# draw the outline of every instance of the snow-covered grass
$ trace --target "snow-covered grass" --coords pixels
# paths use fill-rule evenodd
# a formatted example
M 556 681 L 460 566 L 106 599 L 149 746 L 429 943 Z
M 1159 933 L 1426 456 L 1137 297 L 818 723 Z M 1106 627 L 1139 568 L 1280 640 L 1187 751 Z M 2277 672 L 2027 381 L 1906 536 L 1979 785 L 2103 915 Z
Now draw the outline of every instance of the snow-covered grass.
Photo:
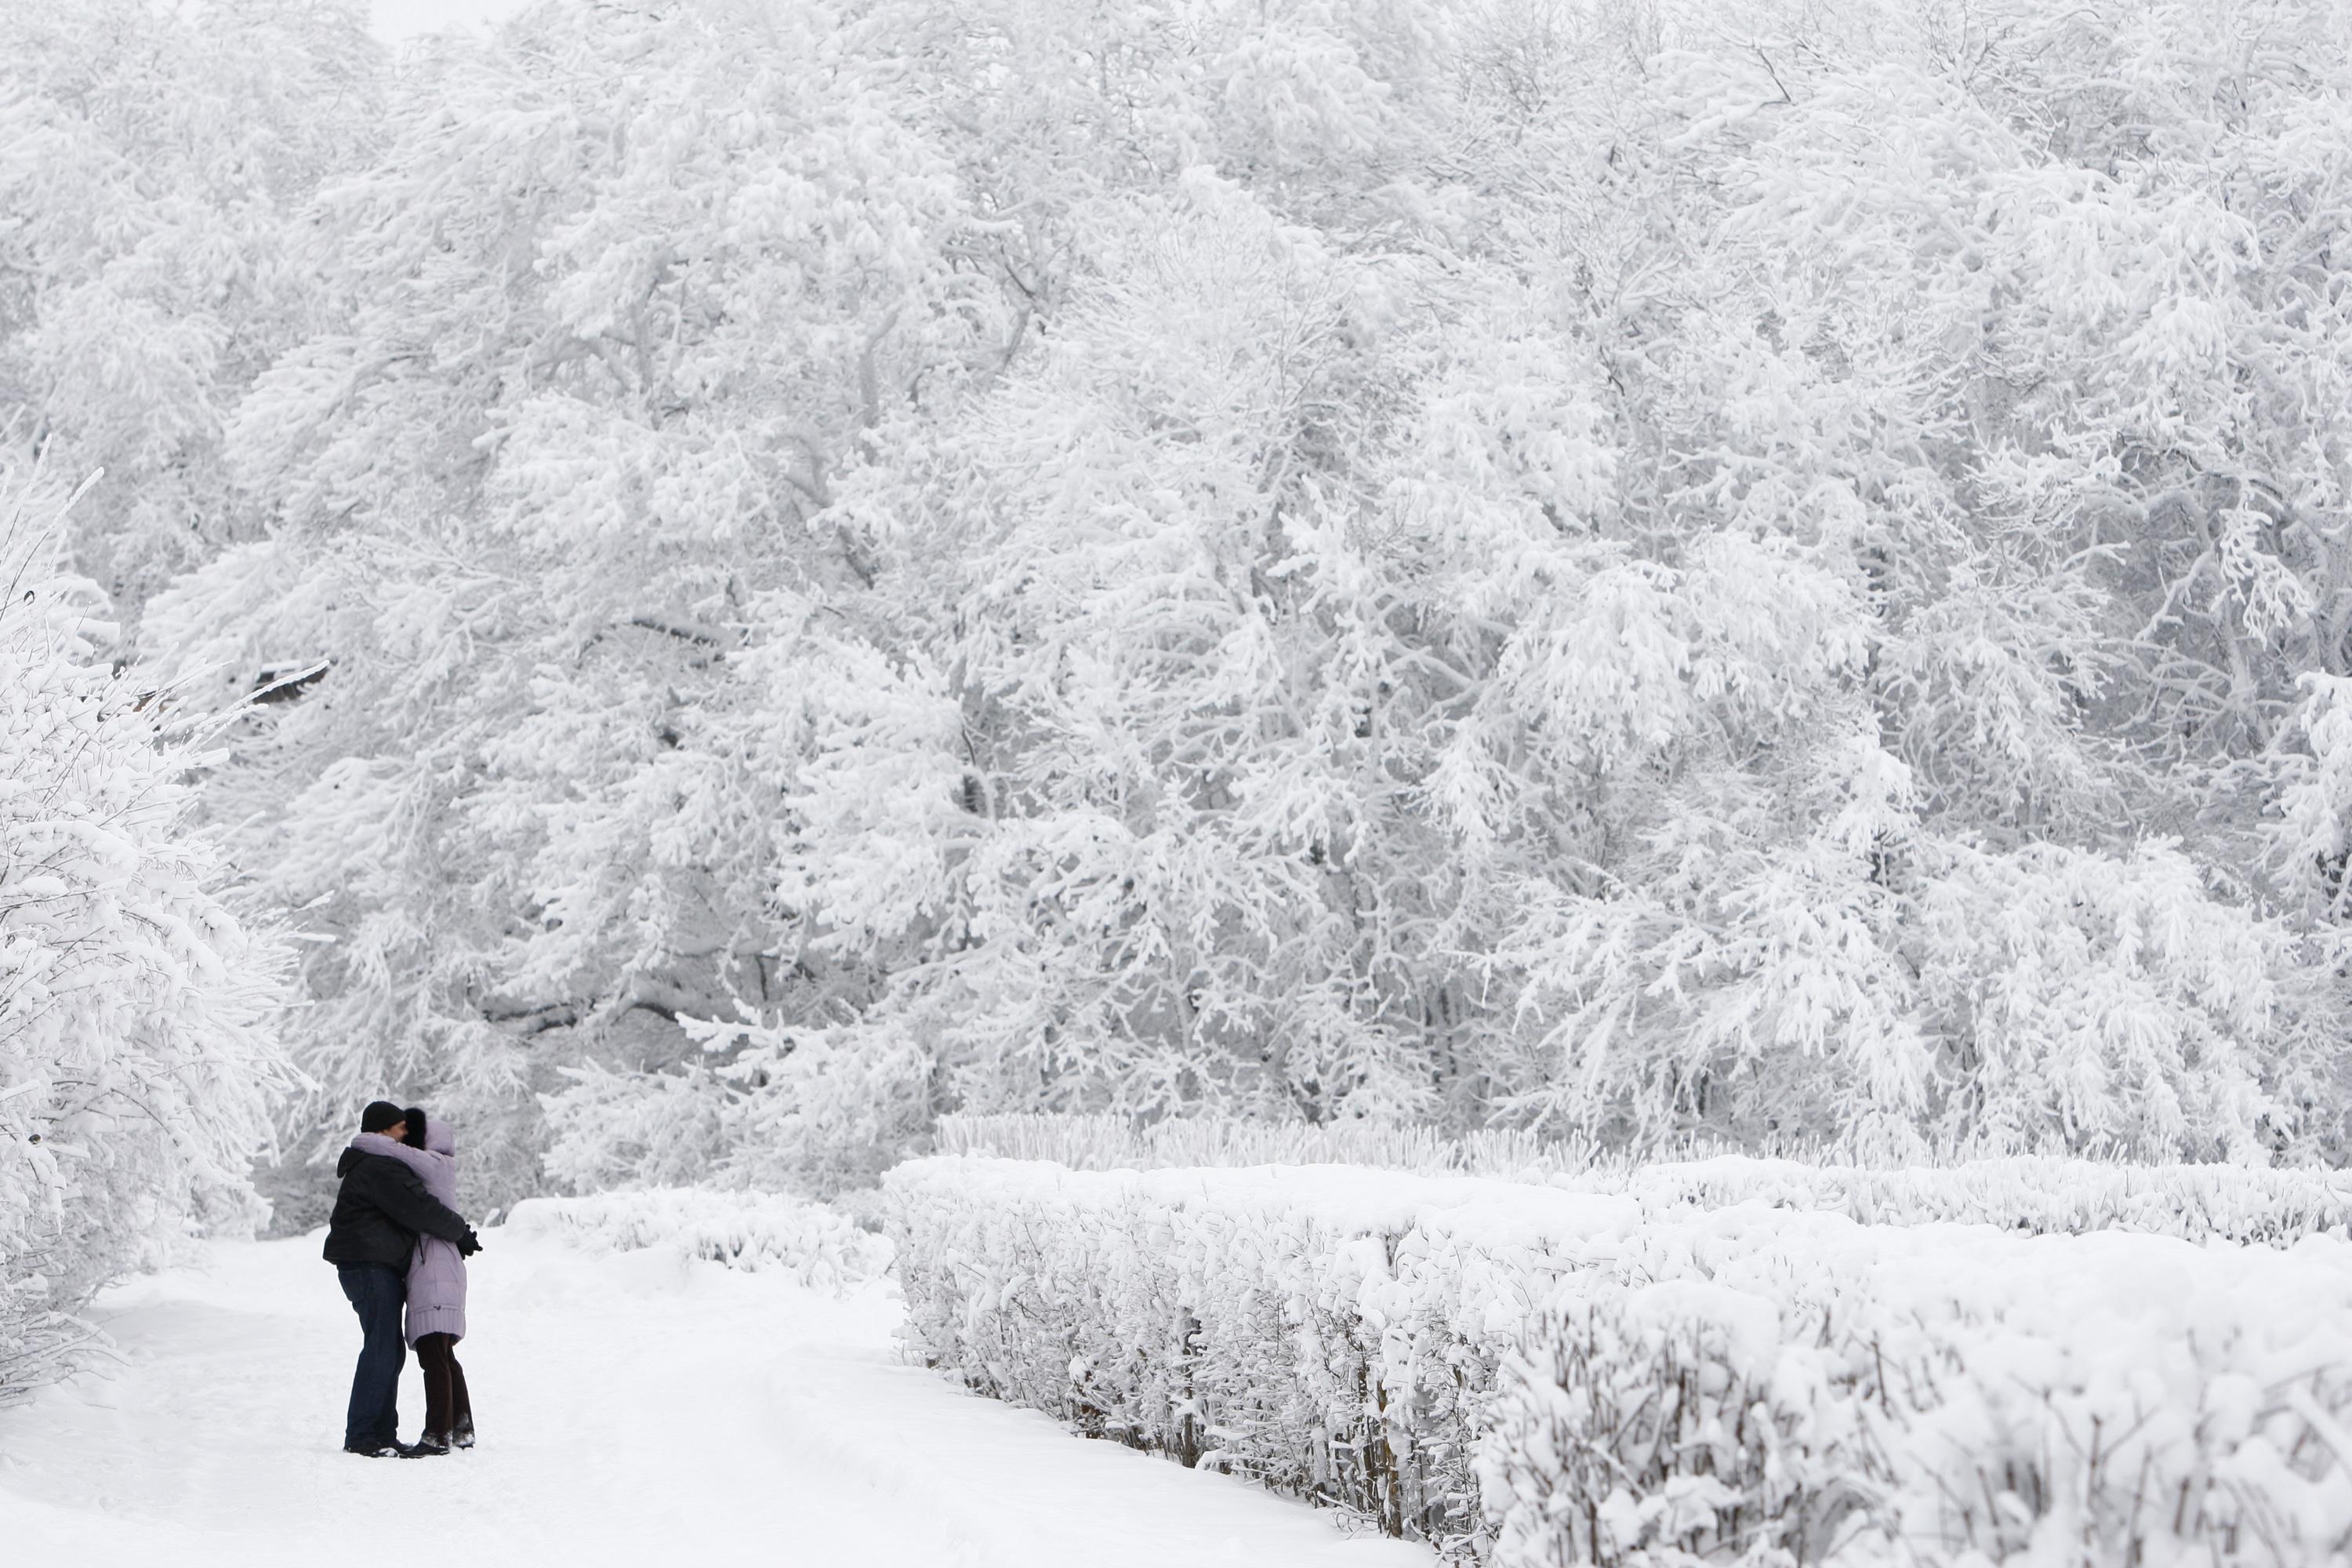
M 1904 1169 L 1719 1153 L 1670 1162 L 1634 1162 L 1581 1141 L 1501 1130 L 1454 1137 L 1427 1127 L 1362 1123 L 1280 1125 L 1203 1118 L 1139 1124 L 1120 1116 L 1013 1115 L 941 1117 L 936 1139 L 940 1153 L 1047 1161 L 1083 1170 L 1347 1164 L 1414 1173 L 1494 1177 L 1579 1192 L 1632 1195 L 1648 1206 L 1719 1207 L 1744 1203 L 1841 1214 L 1871 1225 L 1983 1224 L 2034 1234 L 2119 1230 L 2284 1246 L 2311 1235 L 2352 1230 L 2352 1172 L 2329 1169 L 2138 1163 L 2025 1155 Z
M 2155 1563 L 2247 1555 L 2318 1564 L 2352 1543 L 2352 1450 L 2340 1422 L 2352 1403 L 2352 1246 L 2331 1237 L 2266 1247 L 2128 1233 L 2026 1236 L 1980 1224 L 1875 1225 L 1758 1201 L 1695 1207 L 1643 1193 L 1571 1193 L 1527 1184 L 1339 1167 L 1080 1172 L 1044 1163 L 944 1157 L 904 1165 L 885 1179 L 914 1348 L 981 1391 L 1043 1409 L 1087 1429 L 1362 1511 L 1385 1528 L 1516 1567 L 1709 1560 L 1953 1563 L 2031 1552 L 2070 1560 Z
M 838 1291 L 879 1278 L 888 1269 L 892 1253 L 888 1238 L 862 1228 L 837 1209 L 778 1194 L 670 1188 L 526 1200 L 516 1206 L 505 1228 L 511 1234 L 556 1237 L 590 1250 L 628 1251 L 656 1247 L 750 1271 L 782 1269 L 802 1286 Z

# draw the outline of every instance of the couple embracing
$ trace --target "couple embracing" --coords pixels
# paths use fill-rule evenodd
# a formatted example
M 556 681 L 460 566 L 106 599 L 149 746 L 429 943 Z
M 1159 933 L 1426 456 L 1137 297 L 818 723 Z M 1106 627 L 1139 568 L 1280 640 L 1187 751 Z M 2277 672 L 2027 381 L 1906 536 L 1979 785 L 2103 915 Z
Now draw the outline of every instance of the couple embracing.
M 466 1382 L 454 1348 L 465 1333 L 466 1258 L 481 1248 L 474 1231 L 455 1211 L 456 1163 L 453 1131 L 422 1110 L 377 1100 L 364 1108 L 357 1134 L 338 1160 L 339 1189 L 322 1255 L 337 1267 L 342 1289 L 360 1319 L 363 1336 L 347 1412 L 344 1449 L 370 1457 L 424 1458 L 473 1446 L 473 1419 Z M 425 1388 L 425 1429 L 415 1445 L 398 1441 L 397 1390 L 407 1345 L 415 1348 Z

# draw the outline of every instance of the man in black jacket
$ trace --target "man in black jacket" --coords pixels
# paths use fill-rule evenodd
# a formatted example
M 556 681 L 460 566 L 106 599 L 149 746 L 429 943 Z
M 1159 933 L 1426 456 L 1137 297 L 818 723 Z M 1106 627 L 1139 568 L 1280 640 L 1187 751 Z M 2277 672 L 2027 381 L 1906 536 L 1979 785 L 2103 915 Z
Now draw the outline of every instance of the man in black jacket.
M 465 1220 L 428 1194 L 420 1177 L 399 1159 L 356 1144 L 343 1151 L 336 1169 L 341 1184 L 330 1222 L 322 1256 L 338 1268 L 341 1288 L 361 1321 L 364 1342 L 357 1363 L 347 1413 L 344 1449 L 372 1457 L 406 1457 L 397 1438 L 397 1387 L 406 1355 L 401 1323 L 407 1270 L 419 1232 L 450 1240 L 467 1257 L 480 1249 L 478 1239 Z M 362 1113 L 361 1132 L 380 1134 L 396 1143 L 406 1134 L 404 1112 L 387 1100 L 371 1102 Z

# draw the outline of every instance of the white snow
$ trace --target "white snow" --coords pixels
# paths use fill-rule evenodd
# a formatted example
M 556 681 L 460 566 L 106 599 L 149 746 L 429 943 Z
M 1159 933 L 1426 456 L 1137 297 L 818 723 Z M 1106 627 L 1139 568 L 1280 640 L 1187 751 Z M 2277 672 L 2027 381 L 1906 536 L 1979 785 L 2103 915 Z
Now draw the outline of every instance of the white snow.
M 837 1298 L 805 1289 L 779 1270 L 745 1273 L 659 1251 L 593 1255 L 548 1234 L 499 1229 L 474 1268 L 476 1331 L 463 1350 L 484 1438 L 475 1452 L 414 1463 L 360 1459 L 337 1451 L 357 1328 L 314 1238 L 211 1245 L 199 1266 L 136 1280 L 101 1297 L 97 1314 L 129 1358 L 113 1377 L 84 1376 L 0 1415 L 0 1534 L 8 1562 L 87 1568 L 300 1564 L 413 1557 L 446 1568 L 473 1563 L 903 1564 L 926 1568 L 1172 1568 L 1244 1563 L 1269 1568 L 1426 1568 L 1425 1549 L 1341 1531 L 1332 1518 L 1227 1479 L 1066 1433 L 1043 1415 L 971 1396 L 895 1355 L 898 1304 L 878 1282 Z M 414 1436 L 423 1406 L 413 1362 L 402 1392 L 403 1435 Z

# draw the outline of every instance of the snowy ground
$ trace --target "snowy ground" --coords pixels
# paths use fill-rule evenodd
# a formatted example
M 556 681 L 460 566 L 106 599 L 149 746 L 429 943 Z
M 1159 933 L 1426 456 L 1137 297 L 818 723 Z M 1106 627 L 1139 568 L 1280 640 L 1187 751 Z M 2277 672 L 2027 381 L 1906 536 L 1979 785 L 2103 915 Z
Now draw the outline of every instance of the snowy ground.
M 1045 1417 L 969 1396 L 892 1356 L 898 1307 L 877 1286 L 846 1301 L 812 1294 L 774 1275 L 747 1275 L 647 1252 L 591 1258 L 548 1240 L 494 1231 L 475 1271 L 475 1332 L 463 1350 L 484 1438 L 476 1452 L 414 1462 L 364 1460 L 336 1451 L 357 1327 L 312 1239 L 215 1247 L 204 1267 L 137 1281 L 104 1298 L 100 1315 L 130 1360 L 113 1378 L 87 1377 L 0 1415 L 0 1535 L 11 1562 L 67 1564 L 257 1568 L 415 1556 L 439 1568 L 466 1564 L 671 1563 L 1126 1568 L 1428 1568 L 1426 1550 L 1339 1531 L 1325 1514 L 1112 1445 L 1075 1439 Z M 402 1391 L 403 1436 L 414 1435 L 423 1405 L 413 1361 Z

